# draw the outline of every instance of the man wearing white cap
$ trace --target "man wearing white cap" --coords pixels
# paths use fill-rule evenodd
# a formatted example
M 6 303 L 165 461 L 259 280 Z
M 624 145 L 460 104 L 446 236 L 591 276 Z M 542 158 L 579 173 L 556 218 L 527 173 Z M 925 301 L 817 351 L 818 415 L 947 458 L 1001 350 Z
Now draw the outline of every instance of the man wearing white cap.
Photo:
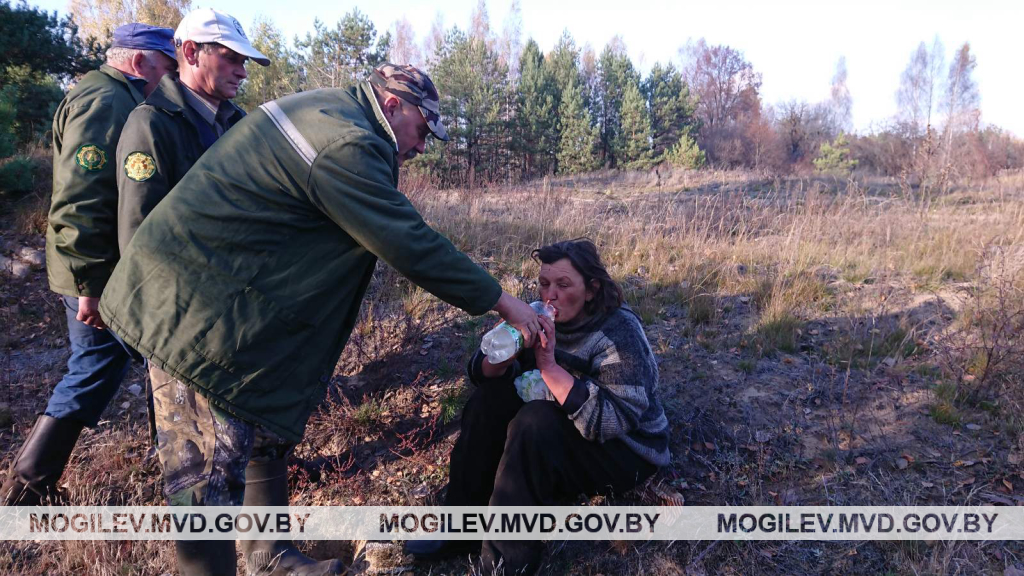
M 193 10 L 184 17 L 173 35 L 180 78 L 166 77 L 148 99 L 129 116 L 117 149 L 118 183 L 118 243 L 122 253 L 142 221 L 214 142 L 246 114 L 229 101 L 236 96 L 240 84 L 247 76 L 244 63 L 250 59 L 266 67 L 270 61 L 250 44 L 239 22 L 230 15 L 208 8 Z

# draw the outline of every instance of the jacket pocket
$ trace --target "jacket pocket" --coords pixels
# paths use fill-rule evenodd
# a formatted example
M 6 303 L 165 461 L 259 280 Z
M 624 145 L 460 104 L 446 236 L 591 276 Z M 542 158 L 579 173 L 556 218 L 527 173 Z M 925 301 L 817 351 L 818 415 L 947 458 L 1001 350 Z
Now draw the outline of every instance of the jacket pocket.
M 196 346 L 197 351 L 209 360 L 246 380 L 261 371 L 273 371 L 291 358 L 294 351 L 305 342 L 313 325 L 297 318 L 252 287 L 247 287 L 237 293 L 225 311 Z

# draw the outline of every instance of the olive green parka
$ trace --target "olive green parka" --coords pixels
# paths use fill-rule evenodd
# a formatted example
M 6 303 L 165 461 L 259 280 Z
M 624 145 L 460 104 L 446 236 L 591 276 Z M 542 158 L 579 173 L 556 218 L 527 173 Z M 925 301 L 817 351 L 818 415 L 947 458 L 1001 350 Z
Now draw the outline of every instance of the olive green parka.
M 118 200 L 115 153 L 123 127 L 130 113 L 145 97 L 119 70 L 104 64 L 100 69 L 87 73 L 59 104 L 53 120 L 53 165 L 52 194 L 46 237 L 46 261 L 50 290 L 63 295 L 100 297 L 118 258 L 116 219 Z
M 181 83 L 172 74 L 164 77 L 153 92 L 129 116 L 117 148 L 116 158 L 118 167 L 117 185 L 119 193 L 117 223 L 119 248 L 123 251 L 143 220 L 191 168 L 208 147 L 200 135 L 199 124 L 206 122 L 186 101 Z M 225 128 L 230 128 L 245 116 L 245 112 L 228 101 L 222 104 L 232 110 L 224 121 Z
M 141 224 L 113 274 L 100 307 L 104 320 L 119 336 L 162 369 L 193 387 L 216 405 L 241 418 L 266 427 L 292 441 L 299 442 L 310 414 L 318 406 L 354 324 L 378 257 L 433 295 L 476 316 L 494 308 L 502 292 L 495 280 L 428 225 L 398 188 L 397 143 L 368 83 L 348 89 L 324 89 L 295 94 L 260 106 L 218 140 Z

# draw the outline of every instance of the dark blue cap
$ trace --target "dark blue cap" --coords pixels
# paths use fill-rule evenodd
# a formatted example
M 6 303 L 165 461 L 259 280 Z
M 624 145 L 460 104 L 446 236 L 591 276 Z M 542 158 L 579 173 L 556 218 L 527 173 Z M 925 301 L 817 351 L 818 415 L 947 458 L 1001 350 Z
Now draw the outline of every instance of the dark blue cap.
M 111 48 L 124 48 L 142 50 L 156 50 L 164 53 L 172 59 L 176 59 L 173 41 L 173 29 L 152 26 L 140 23 L 130 23 L 118 27 L 114 30 Z

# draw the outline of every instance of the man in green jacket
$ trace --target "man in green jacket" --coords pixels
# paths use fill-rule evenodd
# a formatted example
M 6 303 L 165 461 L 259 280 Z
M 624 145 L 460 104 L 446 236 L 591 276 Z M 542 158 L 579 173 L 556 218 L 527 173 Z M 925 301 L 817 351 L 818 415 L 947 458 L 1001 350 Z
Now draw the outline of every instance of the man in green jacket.
M 117 205 L 115 150 L 124 124 L 130 112 L 155 88 L 160 78 L 176 69 L 171 29 L 129 23 L 116 29 L 104 66 L 85 75 L 60 103 L 53 120 L 53 187 L 46 239 L 46 260 L 50 289 L 61 295 L 66 311 L 71 351 L 66 375 L 56 386 L 44 412 L 37 420 L 15 459 L 0 491 L 4 505 L 37 505 L 52 496 L 83 426 L 95 426 L 127 371 L 132 353 L 105 328 L 98 311 L 99 299 L 118 258 L 115 217 Z
M 207 149 L 232 126 L 244 117 L 245 113 L 229 101 L 236 95 L 240 82 L 247 77 L 245 65 L 249 58 L 264 66 L 269 65 L 269 59 L 252 47 L 238 21 L 229 15 L 209 8 L 192 10 L 182 20 L 175 33 L 179 77 L 166 76 L 156 89 L 128 118 L 117 148 L 118 184 L 118 243 L 122 252 L 143 220 L 158 202 L 162 200 Z
M 164 470 L 165 492 L 171 505 L 253 505 L 249 497 L 254 477 L 287 489 L 286 455 L 301 440 L 309 415 L 321 402 L 337 361 L 352 330 L 378 258 L 442 300 L 477 315 L 493 310 L 523 331 L 528 343 L 539 330 L 537 315 L 428 225 L 397 187 L 399 165 L 423 152 L 427 135 L 448 139 L 439 116 L 437 92 L 428 77 L 415 67 L 386 64 L 374 71 L 369 80 L 355 87 L 304 92 L 261 105 L 217 142 L 142 223 L 113 275 L 100 311 L 110 327 L 151 361 L 158 434 L 158 450 Z M 179 567 L 184 571 L 230 573 L 235 567 L 230 542 L 177 542 Z M 276 542 L 274 549 L 256 551 L 279 559 L 297 573 L 317 573 L 299 553 Z

